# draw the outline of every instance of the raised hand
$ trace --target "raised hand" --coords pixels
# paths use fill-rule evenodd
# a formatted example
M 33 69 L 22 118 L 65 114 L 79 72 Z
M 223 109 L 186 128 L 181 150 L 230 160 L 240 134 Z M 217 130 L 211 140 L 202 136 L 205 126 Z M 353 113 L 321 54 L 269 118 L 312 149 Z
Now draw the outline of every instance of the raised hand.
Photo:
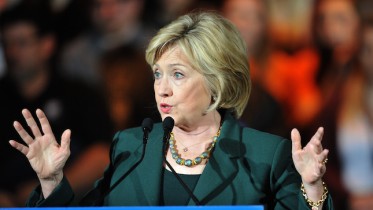
M 327 160 L 328 150 L 323 148 L 321 143 L 324 131 L 324 130 L 321 126 L 315 134 L 303 149 L 301 143 L 301 137 L 297 129 L 293 129 L 291 133 L 292 145 L 292 155 L 294 164 L 299 174 L 301 175 L 303 183 L 306 185 L 312 185 L 319 181 L 319 183 L 326 170 L 325 164 Z
M 53 133 L 47 118 L 41 109 L 36 110 L 36 114 L 39 120 L 43 132 L 41 132 L 35 120 L 27 109 L 25 109 L 21 112 L 31 130 L 34 137 L 31 136 L 23 127 L 19 122 L 15 121 L 14 123 L 14 127 L 20 136 L 27 145 L 26 146 L 13 140 L 9 141 L 10 145 L 24 154 L 28 159 L 33 169 L 36 173 L 42 185 L 44 197 L 47 197 L 57 184 L 62 180 L 63 174 L 63 168 L 70 154 L 70 142 L 71 130 L 65 130 L 61 138 L 61 145 L 58 144 Z

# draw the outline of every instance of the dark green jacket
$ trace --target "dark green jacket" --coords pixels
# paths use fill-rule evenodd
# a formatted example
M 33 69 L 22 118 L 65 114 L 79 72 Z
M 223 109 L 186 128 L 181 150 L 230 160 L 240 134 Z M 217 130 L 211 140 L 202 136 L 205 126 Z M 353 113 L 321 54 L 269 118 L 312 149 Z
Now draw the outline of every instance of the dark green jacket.
M 252 129 L 243 127 L 229 114 L 225 114 L 220 137 L 214 151 L 196 185 L 194 193 L 199 200 L 205 205 L 242 205 L 263 204 L 269 209 L 289 209 L 293 210 L 300 209 L 310 209 L 301 194 L 300 188 L 301 180 L 293 164 L 291 156 L 291 141 Z M 104 205 L 115 206 L 136 206 L 159 205 L 160 198 L 163 161 L 162 160 L 162 144 L 163 130 L 161 124 L 156 124 L 150 134 L 146 154 L 142 163 L 105 198 Z M 105 184 L 109 182 L 111 176 L 111 184 L 115 182 L 140 158 L 142 149 L 142 138 L 143 134 L 141 128 L 133 128 L 117 133 L 114 139 L 111 157 L 111 165 L 102 179 L 97 182 L 95 191 L 105 190 Z M 29 206 L 59 206 L 68 205 L 73 195 L 69 184 L 65 178 L 63 181 L 48 198 L 44 200 L 40 199 L 40 188 L 34 191 L 28 203 Z M 322 209 L 333 209 L 332 200 L 329 195 Z M 192 199 L 188 205 L 195 205 Z M 114 168 L 112 177 L 110 170 Z

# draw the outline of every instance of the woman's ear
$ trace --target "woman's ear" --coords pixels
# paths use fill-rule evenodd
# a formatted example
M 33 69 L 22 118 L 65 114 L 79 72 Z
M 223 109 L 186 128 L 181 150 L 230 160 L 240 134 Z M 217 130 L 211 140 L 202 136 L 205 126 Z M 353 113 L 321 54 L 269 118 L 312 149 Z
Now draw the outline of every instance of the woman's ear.
M 216 102 L 217 98 L 216 96 L 212 95 L 211 96 L 211 100 L 210 105 L 211 105 Z

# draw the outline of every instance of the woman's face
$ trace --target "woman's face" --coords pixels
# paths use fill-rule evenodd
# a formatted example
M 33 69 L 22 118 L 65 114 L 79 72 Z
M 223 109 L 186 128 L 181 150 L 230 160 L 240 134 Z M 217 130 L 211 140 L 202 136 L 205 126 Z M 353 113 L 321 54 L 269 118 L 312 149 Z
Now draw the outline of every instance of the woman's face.
M 337 1 L 333 0 L 326 0 L 321 3 L 318 8 L 317 25 L 318 25 L 317 30 L 318 35 L 325 44 L 333 48 L 337 47 L 341 47 L 348 46 L 355 44 L 356 39 L 359 26 L 359 18 L 357 12 L 356 12 L 352 2 L 348 0 L 341 0 Z
M 209 106 L 211 102 L 211 95 L 206 86 L 205 80 L 203 75 L 194 69 L 184 53 L 180 49 L 177 45 L 166 51 L 156 63 L 153 67 L 155 96 L 157 104 L 157 107 L 163 120 L 166 116 L 171 116 L 175 121 L 175 126 L 186 125 L 192 125 L 198 122 L 200 122 Z
M 263 38 L 265 31 L 265 9 L 262 0 L 226 0 L 224 4 L 223 11 L 225 16 L 234 24 L 235 24 L 240 31 L 248 47 L 250 54 L 255 53 L 256 48 L 258 44 Z
M 143 1 L 139 0 L 94 0 L 94 7 L 92 13 L 92 17 L 93 21 L 99 29 L 106 33 L 122 31 L 124 27 L 131 27 L 139 21 L 143 7 Z

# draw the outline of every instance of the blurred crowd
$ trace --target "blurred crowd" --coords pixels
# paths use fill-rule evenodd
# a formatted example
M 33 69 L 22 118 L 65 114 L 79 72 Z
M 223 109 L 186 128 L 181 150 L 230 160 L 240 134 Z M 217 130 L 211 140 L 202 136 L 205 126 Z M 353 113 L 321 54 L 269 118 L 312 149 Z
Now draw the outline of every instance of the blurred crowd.
M 247 44 L 253 86 L 249 103 L 241 119 L 241 124 L 289 138 L 291 128 L 296 127 L 301 130 L 303 141 L 308 141 L 319 125 L 325 128 L 323 144 L 330 151 L 325 180 L 333 197 L 337 209 L 365 210 L 373 208 L 373 1 L 363 0 L 159 0 L 0 0 L 0 169 L 0 207 L 23 206 L 31 190 L 37 186 L 36 176 L 24 156 L 9 146 L 8 139 L 20 140 L 12 125 L 13 121 L 22 119 L 21 110 L 27 108 L 34 112 L 38 107 L 45 111 L 57 137 L 67 128 L 72 129 L 71 154 L 65 173 L 77 194 L 76 199 L 81 198 L 84 194 L 102 174 L 109 160 L 108 155 L 111 139 L 116 131 L 139 125 L 146 116 L 160 121 L 154 99 L 152 73 L 143 56 L 148 42 L 158 29 L 181 15 L 191 11 L 217 11 L 230 20 L 237 26 Z

